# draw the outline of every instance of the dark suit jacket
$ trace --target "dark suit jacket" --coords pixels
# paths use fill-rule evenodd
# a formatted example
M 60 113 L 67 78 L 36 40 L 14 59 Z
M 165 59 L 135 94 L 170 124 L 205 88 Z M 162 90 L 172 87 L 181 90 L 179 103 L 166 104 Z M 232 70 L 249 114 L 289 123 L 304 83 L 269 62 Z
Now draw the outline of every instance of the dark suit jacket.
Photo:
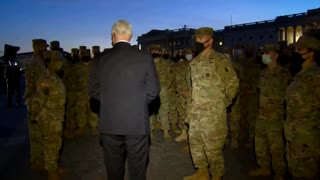
M 123 42 L 118 42 L 112 48 L 95 63 L 90 75 L 89 82 L 89 96 L 101 101 L 100 111 L 99 130 L 101 134 L 124 135 L 145 135 L 150 133 L 150 128 L 148 104 L 152 102 L 159 94 L 160 90 L 160 85 L 154 62 L 150 55 L 134 48 L 129 43 Z

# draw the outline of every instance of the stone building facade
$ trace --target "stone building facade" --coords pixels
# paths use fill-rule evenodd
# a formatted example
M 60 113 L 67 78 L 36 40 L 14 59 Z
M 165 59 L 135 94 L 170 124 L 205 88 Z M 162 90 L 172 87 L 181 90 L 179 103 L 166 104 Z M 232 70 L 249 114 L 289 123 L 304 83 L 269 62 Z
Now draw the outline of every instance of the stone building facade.
M 307 12 L 282 16 L 279 16 L 272 20 L 268 20 L 249 23 L 226 26 L 221 30 L 215 30 L 214 47 L 218 50 L 224 46 L 233 48 L 237 48 L 243 46 L 252 45 L 257 48 L 269 43 L 279 43 L 283 45 L 288 45 L 297 41 L 302 34 L 304 30 L 312 28 L 320 28 L 320 8 L 308 10 Z M 194 35 L 195 29 L 191 29 L 185 27 L 181 29 L 171 30 L 152 30 L 149 32 L 138 37 L 138 45 L 141 50 L 146 50 L 151 46 L 157 46 L 163 48 L 168 48 L 172 50 L 181 49 L 193 46 L 194 42 L 191 35 Z

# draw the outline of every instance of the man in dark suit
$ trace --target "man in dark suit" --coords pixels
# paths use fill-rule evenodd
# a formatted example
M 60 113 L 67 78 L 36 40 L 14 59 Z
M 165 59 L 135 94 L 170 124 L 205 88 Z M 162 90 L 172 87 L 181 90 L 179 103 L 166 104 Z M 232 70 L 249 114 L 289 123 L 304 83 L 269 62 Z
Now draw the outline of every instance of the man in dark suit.
M 132 35 L 132 28 L 130 24 L 124 20 L 120 20 L 113 25 L 112 30 L 112 40 L 113 48 L 104 55 L 95 63 L 89 79 L 89 95 L 101 102 L 100 111 L 99 129 L 101 136 L 102 145 L 104 150 L 104 158 L 107 171 L 108 180 L 123 180 L 125 171 L 125 162 L 127 157 L 129 176 L 130 180 L 146 180 L 146 174 L 147 164 L 149 153 L 149 141 L 150 127 L 148 106 L 158 95 L 160 91 L 160 84 L 152 57 L 148 54 L 131 47 L 130 42 Z

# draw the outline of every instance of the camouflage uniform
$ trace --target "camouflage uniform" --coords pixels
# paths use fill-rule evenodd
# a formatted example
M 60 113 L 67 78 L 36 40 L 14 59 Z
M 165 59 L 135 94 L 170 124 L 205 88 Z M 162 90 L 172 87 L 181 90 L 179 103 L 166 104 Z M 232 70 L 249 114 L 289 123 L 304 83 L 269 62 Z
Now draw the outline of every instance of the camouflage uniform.
M 286 146 L 288 166 L 290 174 L 295 178 L 308 179 L 319 179 L 320 175 L 320 143 L 319 139 L 320 135 L 320 92 L 320 69 L 318 65 L 315 63 L 304 68 L 295 76 L 293 81 L 286 91 L 285 99 L 287 104 L 286 113 L 286 119 L 284 127 L 287 144 Z M 314 38 L 315 37 L 301 36 L 295 46 L 299 49 L 307 50 L 308 49 L 312 49 L 320 51 L 320 41 Z
M 238 90 L 238 80 L 229 59 L 225 56 L 211 49 L 200 53 L 197 57 L 190 62 L 192 88 L 191 97 L 192 99 L 190 104 L 188 104 L 187 117 L 190 120 L 189 125 L 189 141 L 192 158 L 196 168 L 199 168 L 198 172 L 191 177 L 191 179 L 200 176 L 204 178 L 205 170 L 209 164 L 210 168 L 210 173 L 217 178 L 221 178 L 224 174 L 224 166 L 223 149 L 227 134 L 226 106 L 230 105 Z M 213 36 L 213 32 L 212 28 L 201 28 L 196 31 L 196 36 Z M 185 179 L 190 179 L 190 177 L 186 177 Z
M 35 123 L 35 116 L 38 112 L 39 105 L 32 101 L 36 96 L 36 83 L 39 78 L 45 71 L 45 65 L 43 61 L 43 56 L 39 49 L 44 50 L 43 46 L 47 46 L 46 40 L 40 39 L 35 39 L 32 41 L 35 54 L 31 62 L 26 68 L 25 75 L 25 79 L 26 83 L 25 92 L 24 98 L 28 109 L 28 125 L 29 129 L 30 147 L 30 160 L 32 168 L 37 169 L 42 169 L 44 165 L 43 149 L 42 138 L 41 130 L 38 123 Z
M 50 43 L 50 50 L 59 50 L 60 48 L 60 42 L 56 40 L 52 41 Z
M 168 90 L 169 106 L 169 122 L 170 120 L 172 130 L 176 132 L 176 133 L 180 133 L 180 132 L 177 125 L 178 124 L 178 120 L 177 103 L 177 95 L 176 91 L 177 85 L 175 78 L 177 71 L 178 71 L 176 63 L 170 60 L 166 60 L 163 58 L 162 57 L 162 61 L 168 61 L 168 62 L 170 65 L 170 72 L 173 79 L 173 81 L 170 86 Z
M 170 69 L 171 65 L 169 61 L 165 60 L 160 57 L 153 59 L 155 60 L 155 64 L 159 78 L 161 87 L 161 90 L 159 95 L 160 97 L 160 107 L 157 115 L 152 115 L 150 119 L 151 123 L 151 132 L 154 128 L 154 124 L 155 126 L 156 121 L 159 121 L 161 125 L 161 130 L 166 131 L 170 130 L 169 117 L 170 106 L 169 93 L 169 89 L 173 82 L 173 77 L 172 73 Z M 165 137 L 166 139 L 170 139 L 170 137 Z
M 260 67 L 255 61 L 255 57 L 250 57 L 252 58 L 246 58 L 242 64 L 244 69 L 244 79 L 241 84 L 240 91 L 241 116 L 241 121 L 240 121 L 242 128 L 244 127 L 246 128 L 241 130 L 245 131 L 249 131 L 249 140 L 250 144 L 249 145 L 251 146 L 254 139 L 255 125 L 257 117 L 258 111 L 258 105 L 259 97 L 257 89 L 258 82 L 259 80 L 260 71 Z
M 66 92 L 66 112 L 65 133 L 65 137 L 69 138 L 73 136 L 76 129 L 77 129 L 76 114 L 76 107 L 77 97 L 75 93 L 76 91 L 77 86 L 72 80 L 73 69 L 76 63 L 79 63 L 79 49 L 75 48 L 71 48 L 71 54 L 73 59 L 72 62 L 67 62 L 63 67 L 64 74 L 63 79 L 63 83 L 65 84 Z
M 291 74 L 279 65 L 273 69 L 267 68 L 261 72 L 259 86 L 260 93 L 259 102 L 259 115 L 256 123 L 255 144 L 255 148 L 257 161 L 261 169 L 269 169 L 271 161 L 272 159 L 272 168 L 276 175 L 283 176 L 286 171 L 286 167 L 284 157 L 283 129 L 284 119 L 284 95 L 287 88 L 291 81 Z
M 89 61 L 85 62 L 83 59 L 85 56 L 90 58 L 90 50 L 86 50 L 81 53 L 82 62 L 75 64 L 73 70 L 73 74 L 71 78 L 72 83 L 75 85 L 73 94 L 74 94 L 76 101 L 75 111 L 76 113 L 76 121 L 80 132 L 78 133 L 82 134 L 86 126 L 89 125 L 95 131 L 97 127 L 98 118 L 97 115 L 90 110 L 90 106 L 89 102 L 90 98 L 88 94 L 88 82 L 90 66 L 89 65 Z
M 232 143 L 232 148 L 238 148 L 238 143 L 240 131 L 240 123 L 241 115 L 240 96 L 238 91 L 236 98 L 234 100 L 232 105 L 231 106 L 231 111 L 229 114 L 229 120 L 230 132 Z M 234 69 L 239 80 L 239 86 L 242 86 L 240 85 L 243 78 L 243 68 L 241 64 L 237 60 L 232 58 L 232 60 L 231 61 L 233 69 Z M 229 57 L 230 57 L 232 53 L 232 49 L 225 47 L 223 49 L 223 53 L 224 53 Z
M 62 143 L 63 125 L 65 110 L 64 106 L 65 104 L 65 88 L 61 80 L 56 73 L 62 68 L 63 64 L 63 59 L 59 51 L 48 51 L 44 53 L 45 59 L 51 59 L 48 62 L 48 70 L 43 73 L 37 82 L 37 91 L 36 96 L 32 99 L 33 103 L 38 105 L 38 111 L 35 117 L 36 124 L 39 126 L 42 137 L 41 141 L 44 147 L 41 152 L 44 156 L 45 167 L 49 172 L 49 177 L 51 173 L 57 173 L 59 158 L 59 153 Z
M 179 120 L 179 125 L 180 129 L 187 130 L 187 127 L 185 123 L 185 117 L 186 111 L 187 101 L 186 97 L 182 95 L 182 93 L 189 92 L 189 89 L 187 79 L 188 72 L 190 71 L 189 64 L 187 61 L 182 60 L 177 63 L 176 68 L 175 79 L 176 83 L 177 99 L 177 108 Z

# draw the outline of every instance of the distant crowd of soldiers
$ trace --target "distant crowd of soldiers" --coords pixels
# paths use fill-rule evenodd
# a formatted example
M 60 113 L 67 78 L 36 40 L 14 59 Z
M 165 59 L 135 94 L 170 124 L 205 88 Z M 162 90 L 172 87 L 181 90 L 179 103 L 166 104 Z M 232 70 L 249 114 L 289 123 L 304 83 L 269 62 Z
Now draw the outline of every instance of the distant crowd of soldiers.
M 229 118 L 229 130 L 231 137 L 231 147 L 235 149 L 242 143 L 255 150 L 259 168 L 249 172 L 249 176 L 268 176 L 274 173 L 276 179 L 284 179 L 287 168 L 293 178 L 312 179 L 319 177 L 320 151 L 320 124 L 319 119 L 320 99 L 320 69 L 317 63 L 320 59 L 320 39 L 318 31 L 304 35 L 292 46 L 281 48 L 276 44 L 269 44 L 258 50 L 251 46 L 239 47 L 235 50 L 225 46 L 220 53 L 212 48 L 214 36 L 212 28 L 199 28 L 194 37 L 196 41 L 195 47 L 170 52 L 169 50 L 156 47 L 150 47 L 149 51 L 153 58 L 161 85 L 161 91 L 158 99 L 150 104 L 150 112 L 151 138 L 155 130 L 162 130 L 165 141 L 171 140 L 170 129 L 179 135 L 174 138 L 176 142 L 189 141 L 189 146 L 182 149 L 185 153 L 190 151 L 194 165 L 198 169 L 196 173 L 183 179 L 190 180 L 209 179 L 210 173 L 213 180 L 220 180 L 224 174 L 224 166 L 223 149 L 227 140 Z M 28 109 L 28 116 L 31 152 L 31 165 L 33 170 L 48 170 L 48 179 L 59 179 L 58 173 L 59 151 L 61 147 L 63 138 L 72 138 L 81 136 L 85 133 L 86 127 L 90 127 L 94 136 L 98 134 L 97 127 L 99 108 L 99 101 L 88 97 L 88 79 L 92 61 L 99 60 L 101 56 L 107 54 L 108 50 L 100 52 L 100 46 L 93 46 L 91 51 L 84 46 L 71 49 L 71 57 L 65 57 L 58 41 L 51 41 L 49 51 L 47 43 L 44 39 L 34 39 L 32 42 L 34 53 L 32 61 L 27 67 L 25 73 L 26 86 L 24 98 Z

